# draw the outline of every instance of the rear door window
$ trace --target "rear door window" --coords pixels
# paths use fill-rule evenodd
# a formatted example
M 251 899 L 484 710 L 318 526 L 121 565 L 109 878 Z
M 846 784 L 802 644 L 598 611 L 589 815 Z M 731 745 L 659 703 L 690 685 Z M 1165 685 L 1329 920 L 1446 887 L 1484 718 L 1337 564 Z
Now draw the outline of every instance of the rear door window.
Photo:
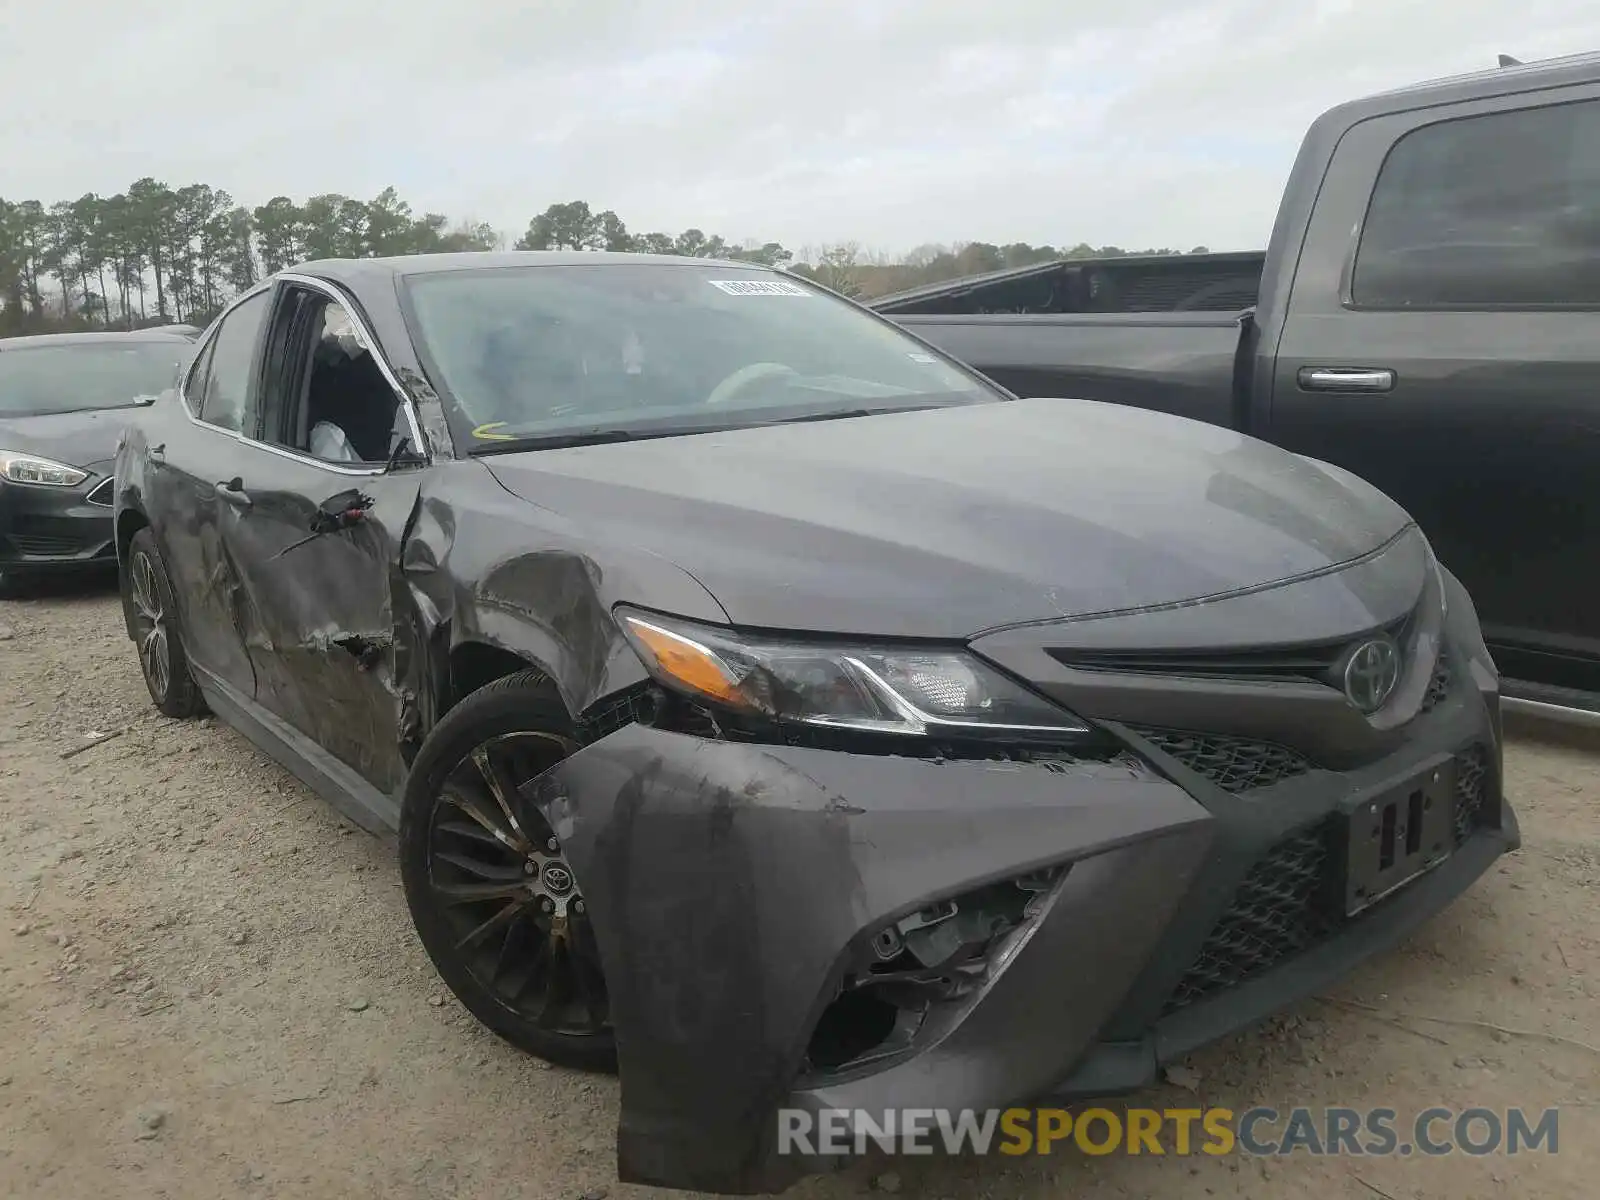
M 1352 298 L 1358 306 L 1381 308 L 1600 306 L 1600 101 L 1582 101 L 1453 119 L 1418 128 L 1402 137 L 1389 152 L 1377 179 L 1361 235 L 1352 284 Z
M 191 366 L 184 384 L 183 392 L 191 408 L 197 412 L 204 393 L 209 365 L 215 340 L 206 343 Z
M 205 354 L 205 362 L 197 365 L 197 372 L 204 371 L 203 392 L 198 398 L 191 393 L 190 402 L 197 405 L 200 420 L 224 429 L 253 433 L 247 424 L 253 392 L 256 352 L 262 327 L 270 310 L 270 291 L 262 291 L 239 304 L 224 319 Z

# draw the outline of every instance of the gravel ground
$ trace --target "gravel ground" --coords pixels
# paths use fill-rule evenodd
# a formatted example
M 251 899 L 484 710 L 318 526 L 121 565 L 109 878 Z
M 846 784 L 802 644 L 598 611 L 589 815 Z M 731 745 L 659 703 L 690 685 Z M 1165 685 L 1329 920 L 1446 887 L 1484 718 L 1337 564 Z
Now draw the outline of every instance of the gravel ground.
M 390 845 L 350 829 L 285 772 L 215 721 L 169 722 L 151 709 L 111 591 L 91 587 L 0 604 L 0 1127 L 0 1191 L 13 1197 L 480 1197 L 681 1196 L 616 1183 L 611 1152 L 619 1094 L 615 1081 L 542 1066 L 484 1033 L 439 985 L 409 926 Z M 1600 793 L 1594 749 L 1521 735 L 1507 752 L 1509 791 L 1520 810 L 1527 845 L 1398 950 L 1365 966 L 1326 1002 L 1315 1001 L 1193 1058 L 1180 1078 L 1136 1100 L 1157 1105 L 1385 1105 L 1410 1114 L 1432 1105 L 1562 1107 L 1560 1154 L 1509 1158 L 1089 1158 L 1069 1149 L 1045 1159 L 874 1163 L 794 1188 L 796 1199 L 897 1192 L 910 1197 L 1380 1197 L 1591 1196 L 1600 1165 L 1595 1116 L 1600 1100 Z M 96 733 L 118 735 L 64 759 Z

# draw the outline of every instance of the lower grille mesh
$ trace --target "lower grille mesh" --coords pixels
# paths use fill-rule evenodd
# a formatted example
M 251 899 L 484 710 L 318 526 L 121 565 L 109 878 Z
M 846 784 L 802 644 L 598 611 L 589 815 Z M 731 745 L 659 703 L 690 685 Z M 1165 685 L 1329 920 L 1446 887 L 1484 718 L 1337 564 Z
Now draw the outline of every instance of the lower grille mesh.
M 1343 890 L 1329 824 L 1325 822 L 1285 837 L 1270 848 L 1246 873 L 1229 905 L 1165 1005 L 1164 1014 L 1241 983 L 1309 949 L 1334 933 L 1345 920 L 1338 898 Z M 1481 829 L 1495 825 L 1498 818 L 1488 749 L 1480 744 L 1464 749 L 1457 758 L 1453 819 L 1455 844 L 1459 847 Z M 1383 919 L 1377 914 L 1356 919 Z
M 22 554 L 44 556 L 56 556 L 72 554 L 79 549 L 79 543 L 71 537 L 57 537 L 42 535 L 29 535 L 13 533 L 8 536 L 16 549 Z
M 1332 931 L 1336 922 L 1326 898 L 1330 893 L 1333 867 L 1325 824 L 1289 836 L 1272 847 L 1244 877 L 1228 910 L 1205 941 L 1195 961 L 1183 977 L 1166 1006 L 1168 1012 L 1235 985 L 1314 945 Z
M 1458 847 L 1489 822 L 1493 815 L 1489 810 L 1489 772 L 1488 755 L 1482 746 L 1474 746 L 1458 759 L 1455 787 L 1454 834 Z
M 1130 730 L 1223 790 L 1234 794 L 1268 786 L 1311 771 L 1313 767 L 1309 759 L 1292 749 L 1273 743 L 1225 735 L 1186 732 L 1130 726 Z

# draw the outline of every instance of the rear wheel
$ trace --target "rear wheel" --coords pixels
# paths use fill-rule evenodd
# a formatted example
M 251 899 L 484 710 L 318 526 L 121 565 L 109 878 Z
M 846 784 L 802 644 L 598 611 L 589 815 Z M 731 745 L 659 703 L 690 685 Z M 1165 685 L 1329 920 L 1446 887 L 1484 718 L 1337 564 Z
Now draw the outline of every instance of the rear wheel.
M 151 698 L 161 713 L 174 718 L 188 718 L 203 710 L 204 703 L 190 673 L 179 630 L 177 613 L 170 581 L 150 530 L 142 527 L 131 540 L 121 581 L 123 600 L 138 651 L 142 672 Z
M 580 884 L 547 822 L 524 794 L 524 786 L 576 749 L 570 718 L 544 676 L 529 669 L 498 680 L 467 697 L 441 720 L 423 744 L 408 776 L 400 829 L 401 868 L 408 905 L 423 945 L 447 986 L 480 1021 L 514 1045 L 556 1064 L 587 1069 L 615 1069 L 615 1047 L 600 956 Z

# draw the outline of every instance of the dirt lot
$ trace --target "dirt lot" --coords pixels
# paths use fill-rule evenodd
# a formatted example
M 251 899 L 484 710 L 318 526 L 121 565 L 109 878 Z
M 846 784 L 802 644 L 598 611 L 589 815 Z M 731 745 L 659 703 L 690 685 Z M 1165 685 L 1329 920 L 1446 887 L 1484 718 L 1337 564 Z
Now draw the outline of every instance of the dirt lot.
M 390 847 L 346 827 L 304 788 L 224 726 L 166 721 L 150 708 L 110 590 L 77 590 L 0 605 L 0 1105 L 0 1193 L 27 1197 L 562 1197 L 658 1195 L 615 1183 L 611 1149 L 619 1093 L 614 1081 L 543 1067 L 484 1033 L 440 987 L 410 930 Z M 1382 1159 L 1090 1158 L 1068 1149 L 1045 1160 L 874 1164 L 794 1189 L 796 1199 L 893 1192 L 912 1197 L 1452 1197 L 1592 1195 L 1600 1167 L 1600 792 L 1595 751 L 1520 737 L 1508 752 L 1509 790 L 1520 809 L 1527 845 L 1400 950 L 1367 965 L 1327 1002 L 1316 1001 L 1193 1059 L 1192 1092 L 1167 1084 L 1139 1101 L 1164 1105 L 1385 1105 L 1406 1114 L 1434 1105 L 1561 1107 L 1559 1155 Z M 121 735 L 63 759 L 97 732 Z

